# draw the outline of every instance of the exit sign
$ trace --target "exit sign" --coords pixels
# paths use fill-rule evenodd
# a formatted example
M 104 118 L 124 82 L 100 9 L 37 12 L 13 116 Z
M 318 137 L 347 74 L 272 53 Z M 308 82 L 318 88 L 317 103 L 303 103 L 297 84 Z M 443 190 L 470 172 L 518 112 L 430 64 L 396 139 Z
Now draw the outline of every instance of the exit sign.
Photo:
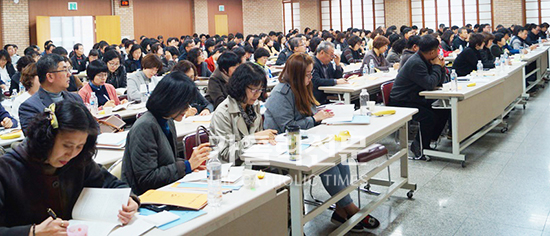
M 71 11 L 76 11 L 77 9 L 77 2 L 68 2 L 68 10 Z

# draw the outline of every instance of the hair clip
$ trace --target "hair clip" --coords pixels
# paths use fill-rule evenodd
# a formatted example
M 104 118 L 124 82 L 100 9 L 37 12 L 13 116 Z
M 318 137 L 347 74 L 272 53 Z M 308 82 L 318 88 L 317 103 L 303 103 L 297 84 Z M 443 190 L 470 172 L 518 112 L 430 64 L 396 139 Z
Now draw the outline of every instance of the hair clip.
M 45 112 L 49 113 L 48 120 L 50 120 L 51 126 L 54 128 L 52 129 L 57 129 L 58 127 L 58 122 L 57 118 L 55 114 L 55 103 L 52 103 L 49 107 L 44 110 Z

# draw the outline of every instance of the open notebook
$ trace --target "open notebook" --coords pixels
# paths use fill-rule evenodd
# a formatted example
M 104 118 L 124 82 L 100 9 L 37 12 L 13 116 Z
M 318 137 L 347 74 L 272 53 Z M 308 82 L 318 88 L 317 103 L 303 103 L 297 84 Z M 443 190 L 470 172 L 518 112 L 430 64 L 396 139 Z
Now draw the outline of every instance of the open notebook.
M 96 236 L 119 235 L 125 231 L 124 235 L 140 235 L 146 232 L 156 225 L 137 219 L 135 219 L 128 225 L 118 228 L 117 227 L 122 225 L 118 218 L 118 211 L 122 209 L 122 205 L 127 205 L 131 189 L 129 188 L 108 189 L 100 188 L 84 188 L 79 197 L 73 209 L 72 214 L 73 219 L 69 221 L 69 231 L 74 227 L 79 227 L 86 226 L 88 230 L 87 236 Z M 116 227 L 117 229 L 113 231 Z
M 103 133 L 99 135 L 98 134 L 97 143 L 97 147 L 99 148 L 112 149 L 124 149 L 126 142 L 126 138 L 128 133 L 126 130 L 125 132 L 113 133 Z

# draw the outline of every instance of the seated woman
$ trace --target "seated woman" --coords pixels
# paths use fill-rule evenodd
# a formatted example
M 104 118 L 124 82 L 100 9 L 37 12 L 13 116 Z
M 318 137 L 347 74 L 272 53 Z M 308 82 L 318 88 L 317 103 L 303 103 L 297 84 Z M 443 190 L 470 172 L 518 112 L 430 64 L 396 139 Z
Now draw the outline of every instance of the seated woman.
M 208 69 L 212 72 L 214 72 L 217 66 L 217 63 L 218 59 L 222 53 L 224 53 L 227 49 L 226 47 L 220 46 L 214 50 L 211 56 L 204 61 L 208 64 Z
M 127 102 L 127 100 L 120 101 L 116 93 L 116 91 L 113 85 L 106 83 L 106 81 L 108 74 L 108 70 L 107 66 L 104 62 L 100 60 L 96 60 L 89 64 L 86 70 L 89 82 L 84 85 L 78 92 L 81 97 L 85 103 L 90 103 L 91 94 L 94 93 L 97 98 L 99 107 L 105 106 L 108 107 L 113 107 L 122 103 L 123 104 Z
M 17 72 L 12 76 L 11 77 L 11 81 L 9 91 L 12 93 L 14 89 L 19 93 L 24 91 L 20 91 L 20 84 L 21 74 L 24 68 L 28 65 L 35 62 L 32 57 L 28 56 L 23 56 L 17 61 L 16 66 Z
M 496 58 L 496 57 L 500 57 L 503 53 L 504 55 L 504 47 L 506 44 L 506 42 L 505 35 L 501 33 L 495 33 L 494 36 L 493 43 L 490 47 L 491 54 Z
M 494 35 L 490 33 L 484 32 L 480 34 L 484 35 L 484 46 L 480 51 L 481 56 L 484 69 L 485 68 L 494 68 L 495 66 L 495 57 L 492 55 L 490 47 L 493 45 Z
M 398 69 L 400 63 L 394 63 L 393 65 L 388 62 L 384 56 L 384 52 L 388 49 L 388 46 L 390 42 L 385 36 L 379 35 L 373 41 L 373 49 L 366 53 L 362 63 L 361 70 L 362 71 L 364 66 L 369 66 L 371 61 L 375 62 L 374 63 L 374 67 L 378 70 L 383 71 L 388 71 L 392 65 L 394 69 Z
M 227 85 L 229 78 L 240 64 L 241 60 L 238 55 L 231 51 L 226 51 L 220 55 L 217 62 L 218 66 L 213 73 L 208 81 L 207 91 L 207 95 L 205 97 L 209 102 L 213 104 L 215 110 L 220 103 L 221 103 L 225 100 L 228 94 L 227 89 Z
M 99 59 L 100 52 L 98 51 L 100 50 L 95 49 L 91 49 L 89 53 L 87 58 L 88 60 L 88 64 L 95 60 Z
M 273 76 L 270 69 L 266 65 L 267 62 L 270 55 L 269 51 L 266 49 L 262 47 L 263 48 L 258 48 L 254 53 L 255 64 L 259 65 L 265 72 L 268 78 L 272 78 Z
M 465 76 L 471 73 L 472 71 L 477 70 L 477 65 L 478 61 L 482 59 L 480 52 L 484 47 L 484 35 L 477 33 L 472 33 L 469 38 L 469 43 L 467 47 L 459 54 L 453 63 L 453 69 L 455 69 L 458 76 Z
M 19 119 L 19 106 L 39 90 L 40 86 L 36 65 L 35 63 L 31 63 L 24 68 L 21 73 L 20 82 L 25 88 L 26 92 L 23 93 L 16 97 L 12 104 L 11 111 L 12 116 L 17 120 Z
M 12 63 L 11 62 L 11 58 L 8 52 L 7 51 L 2 49 L 1 51 L 0 49 L 0 87 L 4 90 L 5 90 L 9 89 L 8 85 L 6 85 L 11 79 L 11 77 L 15 75 L 16 71 Z
M 309 129 L 319 124 L 323 120 L 335 115 L 327 110 L 316 111 L 316 106 L 320 104 L 315 100 L 312 92 L 313 86 L 312 82 L 313 60 L 307 55 L 302 53 L 292 55 L 287 62 L 279 78 L 280 83 L 276 85 L 265 105 L 266 108 L 264 126 L 265 128 L 277 130 L 279 132 L 285 132 L 286 126 L 298 126 L 302 129 Z M 349 167 L 342 164 L 339 164 L 320 175 L 324 187 L 331 195 L 335 195 L 348 186 L 351 177 Z M 353 202 L 349 194 L 337 202 L 337 206 L 332 216 L 332 222 L 340 225 L 360 210 Z M 364 227 L 371 229 L 379 226 L 379 221 L 373 217 L 369 215 L 351 230 L 354 231 L 362 232 Z M 337 180 L 344 180 L 344 182 L 335 183 Z
M 129 58 L 125 61 L 125 65 L 127 73 L 131 73 L 141 69 L 142 51 L 141 46 L 137 44 L 132 45 L 132 46 L 128 55 Z
M 151 47 L 151 53 L 158 56 L 161 60 L 163 64 L 162 70 L 159 70 L 158 74 L 159 76 L 163 75 L 172 69 L 176 63 L 174 59 L 171 55 L 171 53 L 165 54 L 164 49 L 162 48 L 160 43 L 154 43 Z
M 50 105 L 46 112 L 37 114 L 27 131 L 25 140 L 20 144 L 0 158 L 0 226 L 0 235 L 66 235 L 69 224 L 68 220 L 72 218 L 72 210 L 81 192 L 85 187 L 96 188 L 125 188 L 129 186 L 118 179 L 93 160 L 96 150 L 96 143 L 98 132 L 97 123 L 95 119 L 83 104 L 66 100 Z M 118 216 L 123 224 L 128 224 L 138 209 L 139 199 L 136 195 L 131 195 L 126 206 L 122 206 Z M 57 214 L 58 218 L 54 220 L 46 212 L 49 207 Z
M 270 54 L 270 56 L 277 56 L 279 52 L 278 52 L 274 46 L 274 41 L 269 37 L 267 37 L 264 41 L 264 48 L 268 50 Z
M 401 54 L 402 55 L 407 43 L 407 40 L 403 38 L 400 38 L 394 42 L 391 48 L 386 57 L 386 58 L 390 64 L 391 63 L 395 64 L 396 63 L 400 63 L 401 58 Z
M 363 52 L 361 47 L 362 41 L 358 36 L 354 35 L 348 39 L 348 46 L 342 53 L 341 58 L 341 62 L 345 64 L 349 64 L 361 62 L 363 58 Z
M 129 101 L 134 101 L 141 102 L 141 85 L 145 85 L 148 93 L 151 93 L 153 88 L 149 88 L 149 84 L 151 83 L 151 78 L 156 75 L 158 71 L 162 69 L 162 63 L 160 59 L 155 55 L 146 55 L 141 62 L 141 68 L 144 68 L 130 75 L 127 82 L 127 93 Z
M 207 101 L 201 93 L 197 91 L 195 99 L 191 101 L 190 108 L 186 112 L 185 117 L 194 116 L 198 114 L 202 116 L 209 115 L 214 109 L 212 104 Z M 193 81 L 195 81 L 197 76 L 196 67 L 190 62 L 186 60 L 183 60 L 177 63 L 173 68 L 171 72 L 181 72 L 185 74 Z
M 258 100 L 267 85 L 267 80 L 263 70 L 258 65 L 248 62 L 239 66 L 235 71 L 229 80 L 228 86 L 228 97 L 218 107 L 214 113 L 210 126 L 213 135 L 220 137 L 225 141 L 216 144 L 219 152 L 220 160 L 227 163 L 233 163 L 240 166 L 243 162 L 241 155 L 244 150 L 256 143 L 270 143 L 275 144 L 275 136 L 278 132 L 274 130 L 263 130 L 262 117 L 260 113 L 260 105 Z
M 108 69 L 108 75 L 106 83 L 110 84 L 116 88 L 126 88 L 127 84 L 127 73 L 125 67 L 121 65 L 122 58 L 120 54 L 114 50 L 110 50 L 103 55 L 103 62 L 107 63 Z
M 200 77 L 210 77 L 212 74 L 208 68 L 208 64 L 205 61 L 205 60 L 202 49 L 198 48 L 193 48 L 188 52 L 187 59 L 189 61 L 197 68 L 197 75 Z
M 184 74 L 180 72 L 172 72 L 165 76 L 158 84 L 148 100 L 146 106 L 148 110 L 135 122 L 127 137 L 122 166 L 122 180 L 128 183 L 134 192 L 140 195 L 150 189 L 156 189 L 176 181 L 199 167 L 208 157 L 210 149 L 208 143 L 200 145 L 194 150 L 189 160 L 179 158 L 177 149 L 175 121 L 181 121 L 193 98 L 196 97 L 197 89 L 193 82 Z

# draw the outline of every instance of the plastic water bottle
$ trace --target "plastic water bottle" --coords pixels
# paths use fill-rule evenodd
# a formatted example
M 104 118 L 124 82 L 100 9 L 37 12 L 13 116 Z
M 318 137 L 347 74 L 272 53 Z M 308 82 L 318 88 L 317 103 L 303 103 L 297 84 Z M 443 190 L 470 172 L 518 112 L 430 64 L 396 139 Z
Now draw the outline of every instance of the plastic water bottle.
M 483 70 L 483 64 L 480 59 L 479 61 L 478 59 L 477 68 L 477 73 L 478 77 L 481 77 Z
M 539 46 L 543 46 L 542 42 L 542 38 L 540 36 L 538 40 Z
M 363 65 L 362 74 L 362 76 L 366 76 L 368 73 L 368 66 L 367 65 Z
M 211 207 L 218 208 L 221 204 L 222 196 L 221 175 L 222 165 L 218 157 L 218 152 L 213 150 L 210 154 L 210 158 L 207 163 L 207 171 L 208 189 L 208 193 L 207 197 L 208 199 L 208 203 Z
M 361 115 L 365 116 L 369 115 L 370 112 L 368 110 L 368 104 L 367 104 L 369 100 L 369 94 L 367 90 L 368 89 L 362 89 L 360 95 L 360 109 Z
M 18 94 L 16 89 L 13 89 L 11 94 L 10 98 L 12 102 L 12 105 L 14 101 Z
M 507 52 L 505 51 L 502 57 L 501 58 L 502 62 L 501 65 L 503 65 L 503 69 L 508 67 L 509 61 L 508 62 L 509 57 Z
M 456 72 L 455 69 L 452 69 L 452 72 L 450 76 L 451 78 L 451 89 L 455 91 L 458 91 L 458 82 L 457 77 L 458 77 Z
M 463 47 L 461 44 L 459 47 L 460 52 L 462 52 L 464 48 Z
M 375 74 L 375 67 L 374 62 L 372 59 L 369 64 L 369 74 Z
M 26 90 L 22 83 L 20 81 L 19 86 L 19 91 L 21 95 L 23 93 L 26 92 Z
M 501 66 L 501 62 L 500 57 L 496 57 L 494 63 L 496 68 L 499 68 Z
M 444 57 L 444 53 L 442 49 L 440 49 L 439 52 L 440 57 Z
M 97 115 L 98 113 L 98 99 L 95 94 L 96 93 L 91 93 L 90 101 L 91 111 L 92 115 Z

